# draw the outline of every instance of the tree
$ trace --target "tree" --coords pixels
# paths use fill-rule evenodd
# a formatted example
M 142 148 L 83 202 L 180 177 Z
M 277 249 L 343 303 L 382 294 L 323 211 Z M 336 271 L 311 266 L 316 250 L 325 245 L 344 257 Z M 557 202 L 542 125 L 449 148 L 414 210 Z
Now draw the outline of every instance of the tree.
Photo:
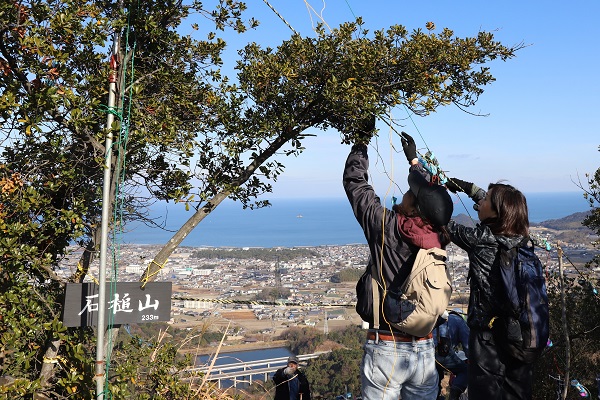
M 306 374 L 311 386 L 312 393 L 315 397 L 320 396 L 324 398 L 334 398 L 339 395 L 344 394 L 348 391 L 357 395 L 360 391 L 360 361 L 364 352 L 360 349 L 338 349 L 316 359 L 311 361 L 306 370 Z
M 276 301 L 280 299 L 285 299 L 289 297 L 291 293 L 288 288 L 275 287 L 270 289 L 266 289 L 259 293 L 255 295 L 254 299 L 258 301 Z
M 214 21 L 215 30 L 230 25 L 239 32 L 247 28 L 239 16 L 245 5 L 228 1 L 213 11 L 202 8 L 198 1 L 183 7 L 180 2 L 124 2 L 122 10 L 116 1 L 34 0 L 0 3 L 0 108 L 2 148 L 0 162 L 0 179 L 3 183 L 0 202 L 1 252 L 3 261 L 0 273 L 0 316 L 0 374 L 16 379 L 6 390 L 9 397 L 47 394 L 54 398 L 76 394 L 81 398 L 92 398 L 93 376 L 92 329 L 66 329 L 59 321 L 65 282 L 82 282 L 96 254 L 100 239 L 101 197 L 106 113 L 116 113 L 118 122 L 109 128 L 115 133 L 129 133 L 129 147 L 123 139 L 116 143 L 111 164 L 113 198 L 121 198 L 124 222 L 134 218 L 147 219 L 144 210 L 149 201 L 183 196 L 188 190 L 189 160 L 194 136 L 210 113 L 197 100 L 212 90 L 208 78 L 218 80 L 218 63 L 224 43 L 216 39 L 196 41 L 175 32 L 182 19 L 195 11 Z M 144 53 L 137 52 L 125 39 L 117 55 L 110 60 L 105 47 L 113 32 L 132 33 L 132 43 L 144 44 Z M 77 271 L 58 271 L 58 265 L 72 242 L 77 242 L 83 250 Z M 108 77 L 117 81 L 120 93 L 135 92 L 136 104 L 122 96 L 114 109 L 105 109 Z M 126 76 L 135 55 L 135 76 Z M 126 152 L 129 164 L 127 168 L 118 168 Z M 137 195 L 144 187 L 153 197 Z M 133 127 L 126 121 L 137 121 Z
M 3 183 L 1 196 L 2 256 L 0 307 L 3 323 L 0 332 L 0 373 L 20 379 L 10 387 L 11 394 L 92 397 L 92 329 L 66 329 L 60 322 L 60 306 L 65 282 L 82 282 L 97 251 L 100 238 L 101 202 L 106 112 L 117 114 L 116 122 L 109 129 L 119 139 L 115 141 L 111 185 L 119 216 L 117 229 L 135 218 L 149 221 L 144 207 L 155 200 L 182 201 L 195 210 L 191 219 L 155 257 L 147 275 L 152 276 L 189 232 L 227 196 L 246 206 L 268 205 L 268 200 L 254 200 L 271 190 L 270 182 L 283 172 L 282 156 L 300 155 L 307 127 L 338 129 L 343 143 L 350 143 L 368 115 L 383 116 L 387 108 L 402 104 L 418 115 L 427 115 L 441 105 L 454 104 L 464 109 L 472 106 L 493 78 L 488 67 L 479 67 L 492 60 L 512 58 L 521 45 L 509 48 L 495 41 L 491 33 L 480 32 L 476 37 L 461 39 L 445 28 L 439 35 L 418 30 L 410 33 L 400 25 L 372 33 L 360 28 L 362 20 L 345 24 L 328 35 L 320 28 L 315 39 L 295 35 L 276 49 L 263 49 L 252 43 L 241 52 L 236 80 L 221 75 L 221 53 L 226 43 L 214 32 L 229 27 L 240 32 L 257 22 L 241 20 L 244 4 L 227 0 L 211 11 L 195 0 L 184 6 L 181 1 L 147 1 L 27 0 L 0 4 L 0 110 L 2 143 L 0 177 Z M 182 23 L 195 12 L 214 22 L 204 41 L 180 34 Z M 68 255 L 68 245 L 76 241 L 83 250 L 77 271 L 58 271 L 59 260 Z M 117 81 L 120 95 L 117 108 L 105 109 L 108 77 Z M 117 54 L 108 61 L 107 41 L 115 31 L 120 43 Z M 16 310 L 27 309 L 25 320 Z
M 292 352 L 296 354 L 306 354 L 315 352 L 316 348 L 325 341 L 325 335 L 314 328 L 305 326 L 301 327 L 296 326 L 288 329 L 280 335 L 279 339 L 287 341 Z
M 365 335 L 365 331 L 358 326 L 348 326 L 348 327 L 332 330 L 326 340 L 343 346 L 343 348 L 333 350 L 309 361 L 304 369 L 310 384 L 312 397 L 332 399 L 349 391 L 356 395 L 360 394 L 360 359 L 362 358 Z M 303 354 L 315 351 L 311 341 L 322 341 L 323 334 L 311 329 L 290 328 L 281 335 L 289 340 L 293 351 L 298 354 Z M 243 391 L 243 398 L 259 399 L 272 398 L 274 386 L 271 378 L 265 382 L 259 381 L 252 383 L 249 388 Z M 301 342 L 308 344 L 302 346 Z
M 339 395 L 344 394 L 348 391 L 356 395 L 360 393 L 360 360 L 363 355 L 363 348 L 365 337 L 365 331 L 357 326 L 350 326 L 343 329 L 334 330 L 329 334 L 328 339 L 332 341 L 343 345 L 344 349 L 337 349 L 316 359 L 311 360 L 306 370 L 306 374 L 311 384 L 313 395 L 317 395 L 327 398 L 334 398 Z
M 443 105 L 454 104 L 463 109 L 475 104 L 485 85 L 495 81 L 488 67 L 477 67 L 497 58 L 504 60 L 513 57 L 521 45 L 510 48 L 494 41 L 491 33 L 479 32 L 476 38 L 457 38 L 449 28 L 436 35 L 419 30 L 409 33 L 402 25 L 372 33 L 361 29 L 362 20 L 358 18 L 356 22 L 344 24 L 328 35 L 319 26 L 316 38 L 305 38 L 295 35 L 276 49 L 262 49 L 256 42 L 246 46 L 237 64 L 238 74 L 237 84 L 227 87 L 224 94 L 210 101 L 220 118 L 213 124 L 214 135 L 199 144 L 198 170 L 210 171 L 199 177 L 202 183 L 198 196 L 201 200 L 192 216 L 159 252 L 147 269 L 145 276 L 153 276 L 187 235 L 219 204 L 228 197 L 248 205 L 249 200 L 272 190 L 268 180 L 276 180 L 285 166 L 275 157 L 282 154 L 286 156 L 301 154 L 305 129 L 312 127 L 324 129 L 334 128 L 342 134 L 341 142 L 348 143 L 357 140 L 357 133 L 364 125 L 366 119 L 375 115 L 387 121 L 391 126 L 399 124 L 384 117 L 388 108 L 403 105 L 417 115 L 425 116 Z M 269 204 L 261 200 L 259 206 Z
M 600 299 L 598 292 L 600 281 L 594 272 L 600 265 L 600 253 L 596 253 L 584 266 L 569 265 L 577 271 L 577 277 L 566 277 L 562 288 L 557 275 L 550 276 L 548 280 L 548 290 L 550 306 L 550 329 L 552 344 L 546 351 L 534 371 L 535 392 L 534 397 L 547 398 L 554 397 L 557 383 L 553 377 L 564 376 L 567 370 L 565 352 L 567 337 L 564 333 L 560 294 L 564 289 L 566 300 L 566 323 L 570 348 L 570 363 L 569 372 L 572 379 L 576 379 L 593 392 L 597 385 L 598 367 L 600 356 Z M 578 187 L 583 190 L 583 195 L 589 202 L 591 211 L 581 224 L 591 230 L 600 237 L 600 168 L 593 174 L 586 174 L 587 187 L 579 183 Z M 580 397 L 576 390 L 570 387 L 568 392 L 572 393 L 568 398 Z M 600 243 L 597 238 L 592 243 L 597 249 Z
M 588 189 L 584 189 L 584 196 L 589 202 L 592 211 L 583 222 L 583 225 L 589 228 L 595 232 L 595 234 L 600 236 L 600 168 L 598 168 L 594 174 L 586 174 Z M 600 259 L 597 255 L 589 264 L 589 266 L 596 266 L 600 265 Z M 594 243 L 595 246 L 600 246 L 600 243 L 597 239 Z M 584 188 L 580 185 L 582 189 Z

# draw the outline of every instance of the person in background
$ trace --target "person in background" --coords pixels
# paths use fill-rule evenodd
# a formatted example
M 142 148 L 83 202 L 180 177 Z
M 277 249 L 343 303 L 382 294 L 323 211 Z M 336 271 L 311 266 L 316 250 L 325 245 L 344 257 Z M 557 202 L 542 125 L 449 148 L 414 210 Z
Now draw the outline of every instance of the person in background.
M 506 331 L 495 317 L 498 313 L 502 282 L 496 258 L 500 256 L 500 246 L 509 250 L 518 246 L 529 234 L 528 208 L 525 196 L 513 186 L 499 183 L 489 185 L 487 192 L 472 183 L 449 177 L 446 187 L 453 192 L 464 191 L 475 203 L 474 208 L 478 213 L 479 223 L 474 227 L 468 227 L 451 220 L 447 227 L 453 243 L 467 252 L 469 260 L 469 270 L 468 275 L 470 290 L 467 323 L 470 329 L 469 345 L 468 388 L 469 399 L 473 400 L 532 399 L 532 364 L 519 361 L 502 349 L 508 345 L 508 336 Z
M 450 311 L 446 316 L 446 321 L 433 330 L 433 337 L 436 347 L 436 365 L 441 382 L 444 376 L 445 371 L 449 371 L 455 376 L 450 385 L 449 390 L 449 400 L 457 400 L 467 387 L 468 381 L 468 367 L 467 360 L 460 357 L 457 352 L 460 345 L 465 357 L 468 358 L 469 349 L 468 345 L 469 339 L 469 329 L 461 314 L 455 311 Z M 441 383 L 438 398 L 442 399 L 441 392 Z
M 286 367 L 278 369 L 273 376 L 273 380 L 275 384 L 275 400 L 311 400 L 309 383 L 303 371 L 298 368 L 299 359 L 295 356 L 289 356 Z
M 367 152 L 367 145 L 375 128 L 375 118 L 365 122 L 363 130 L 357 136 L 362 137 L 352 147 L 346 161 L 343 176 L 344 188 L 355 216 L 363 231 L 370 250 L 371 262 L 379 267 L 388 288 L 401 285 L 410 273 L 417 254 L 420 248 L 428 249 L 436 247 L 442 249 L 449 243 L 449 238 L 444 233 L 444 227 L 450 219 L 453 209 L 452 199 L 444 187 L 430 182 L 425 178 L 429 176 L 418 161 L 415 142 L 408 134 L 402 132 L 402 142 L 404 153 L 410 165 L 408 180 L 410 189 L 404 195 L 401 203 L 390 210 L 382 205 L 372 186 L 368 182 L 369 162 Z M 384 400 L 435 400 L 438 392 L 438 374 L 435 367 L 434 345 L 431 333 L 424 337 L 414 337 L 394 329 L 391 325 L 386 325 L 381 308 L 373 313 L 379 312 L 380 327 L 375 330 L 373 320 L 367 321 L 369 325 L 360 371 L 362 395 L 363 399 Z

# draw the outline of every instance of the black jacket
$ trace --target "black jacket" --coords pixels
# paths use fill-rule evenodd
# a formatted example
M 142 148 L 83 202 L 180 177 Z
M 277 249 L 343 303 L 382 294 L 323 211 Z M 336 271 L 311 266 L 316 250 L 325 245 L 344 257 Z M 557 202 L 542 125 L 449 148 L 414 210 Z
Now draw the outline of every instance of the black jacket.
M 303 371 L 299 369 L 296 370 L 296 374 L 294 378 L 288 376 L 284 373 L 285 367 L 277 370 L 273 376 L 273 380 L 276 386 L 275 391 L 275 400 L 290 400 L 290 393 L 289 386 L 291 379 L 297 379 L 299 383 L 299 396 L 294 400 L 311 400 L 309 383 Z
M 369 247 L 371 256 L 370 262 L 375 264 L 382 271 L 387 288 L 400 287 L 410 272 L 419 248 L 405 242 L 401 237 L 396 214 L 393 210 L 383 207 L 373 188 L 368 182 L 368 163 L 367 146 L 358 144 L 353 146 L 346 162 L 343 177 L 343 185 L 355 216 L 363 231 Z M 389 326 L 384 326 L 384 318 L 380 310 L 380 323 L 383 330 L 391 330 Z M 418 164 L 409 168 L 416 169 L 423 173 L 422 167 Z M 372 321 L 368 321 L 372 329 Z
M 489 227 L 483 224 L 478 224 L 473 229 L 459 224 L 451 220 L 447 227 L 451 237 L 452 242 L 467 252 L 469 260 L 469 272 L 470 294 L 467 321 L 470 328 L 477 329 L 486 329 L 491 319 L 498 314 L 499 305 L 496 300 L 499 299 L 501 286 L 499 264 L 495 262 L 498 253 L 499 243 L 508 249 L 515 247 L 523 240 L 522 236 L 513 237 L 495 236 L 491 231 Z

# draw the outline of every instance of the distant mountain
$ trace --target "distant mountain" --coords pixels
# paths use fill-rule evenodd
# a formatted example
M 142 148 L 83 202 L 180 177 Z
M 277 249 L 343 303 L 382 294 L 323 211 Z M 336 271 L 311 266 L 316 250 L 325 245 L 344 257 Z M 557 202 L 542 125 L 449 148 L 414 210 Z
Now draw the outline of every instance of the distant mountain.
M 589 230 L 589 228 L 583 226 L 582 221 L 591 213 L 591 209 L 590 211 L 580 212 L 575 213 L 560 219 L 553 219 L 545 221 L 538 223 L 531 223 L 531 227 L 532 226 L 542 227 L 555 230 Z
M 453 220 L 459 224 L 469 227 L 473 227 L 480 221 L 476 218 L 473 218 L 465 214 L 461 213 L 452 217 Z
M 559 219 L 553 219 L 544 221 L 537 223 L 530 222 L 531 227 L 541 227 L 556 230 L 589 230 L 589 228 L 583 226 L 582 222 L 592 211 L 586 211 L 584 212 L 578 212 Z M 462 225 L 472 227 L 479 222 L 477 218 L 472 218 L 465 214 L 459 214 L 452 217 L 453 220 Z

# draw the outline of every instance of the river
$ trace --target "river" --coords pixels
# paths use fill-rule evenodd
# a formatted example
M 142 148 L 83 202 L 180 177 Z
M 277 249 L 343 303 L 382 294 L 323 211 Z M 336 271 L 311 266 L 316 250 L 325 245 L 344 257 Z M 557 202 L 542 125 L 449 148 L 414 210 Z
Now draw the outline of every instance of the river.
M 294 354 L 287 348 L 281 347 L 277 347 L 275 348 L 271 348 L 221 353 L 217 354 L 215 365 L 223 366 L 221 365 L 235 364 L 273 358 L 288 357 Z M 195 360 L 195 366 L 203 366 L 208 365 L 213 362 L 214 355 L 198 355 Z M 221 388 L 227 388 L 233 386 L 233 382 L 229 380 L 226 380 L 221 383 Z M 264 375 L 262 374 L 252 375 L 252 380 L 264 380 Z M 238 388 L 247 386 L 247 384 L 240 385 L 238 382 Z M 286 366 L 285 362 L 282 362 L 281 367 Z

